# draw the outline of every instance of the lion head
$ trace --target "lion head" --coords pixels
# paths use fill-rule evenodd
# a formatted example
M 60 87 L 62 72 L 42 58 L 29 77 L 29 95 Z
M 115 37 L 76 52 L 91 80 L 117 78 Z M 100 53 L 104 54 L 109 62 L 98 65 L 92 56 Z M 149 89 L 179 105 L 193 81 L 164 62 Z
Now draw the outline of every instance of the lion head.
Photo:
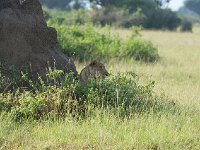
M 104 78 L 109 75 L 109 74 L 104 65 L 101 63 L 95 60 L 96 61 L 93 61 L 81 71 L 80 76 L 80 78 L 83 83 L 88 83 L 88 79 L 90 78 L 94 78 L 99 77 Z

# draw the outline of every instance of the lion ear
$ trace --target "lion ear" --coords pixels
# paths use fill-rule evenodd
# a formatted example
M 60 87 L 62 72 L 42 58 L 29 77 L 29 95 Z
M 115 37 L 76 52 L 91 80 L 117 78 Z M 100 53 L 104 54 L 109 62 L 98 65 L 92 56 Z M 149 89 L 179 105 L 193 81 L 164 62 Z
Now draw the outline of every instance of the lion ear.
M 90 64 L 90 66 L 93 66 L 97 64 L 98 62 L 95 60 L 93 60 Z

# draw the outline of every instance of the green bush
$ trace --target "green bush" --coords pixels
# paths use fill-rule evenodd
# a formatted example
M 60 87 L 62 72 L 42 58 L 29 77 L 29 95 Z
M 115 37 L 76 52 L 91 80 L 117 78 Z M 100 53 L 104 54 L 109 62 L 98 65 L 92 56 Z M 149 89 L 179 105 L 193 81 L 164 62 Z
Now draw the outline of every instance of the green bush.
M 96 25 L 100 26 L 98 25 L 104 26 L 108 25 L 126 28 L 129 28 L 133 26 L 141 26 L 148 29 L 155 29 L 176 30 L 178 26 L 179 27 L 181 23 L 181 19 L 179 17 L 177 13 L 169 9 L 163 9 L 158 7 L 151 2 L 147 2 L 143 0 L 143 2 L 139 2 L 135 1 L 129 3 L 132 3 L 133 8 L 125 7 L 117 6 L 119 7 L 111 6 L 112 5 L 103 7 L 100 9 L 95 9 L 95 8 L 91 10 L 85 9 L 71 9 L 67 10 L 49 9 L 46 7 L 44 7 L 45 12 L 44 15 L 46 20 L 55 22 L 59 23 L 63 25 L 83 25 L 89 23 Z M 147 5 L 142 5 L 140 4 L 144 3 Z
M 14 87 L 23 86 L 24 82 L 24 78 L 20 76 L 23 74 L 19 71 L 13 66 L 9 66 L 4 63 L 0 61 L 0 92 L 5 92 L 9 90 L 12 90 Z
M 155 11 L 148 11 L 150 12 L 146 14 L 147 18 L 148 18 L 144 25 L 144 28 L 157 29 L 172 30 L 176 30 L 179 26 L 181 22 L 180 18 L 178 17 L 177 13 L 176 13 L 169 9 L 158 9 Z
M 122 18 L 124 18 L 120 23 L 118 20 L 119 24 L 118 26 L 126 28 L 129 28 L 133 26 L 143 26 L 147 19 L 147 17 L 142 13 L 140 9 L 139 8 L 137 12 L 136 10 L 136 12 L 132 14 L 126 15 Z
M 75 105 L 76 101 L 72 99 L 69 95 L 71 91 L 68 87 L 63 87 L 49 86 L 44 88 L 46 88 L 46 89 L 42 91 L 36 91 L 36 93 L 28 92 L 30 91 L 25 91 L 22 93 L 15 93 L 14 97 L 17 97 L 16 101 L 16 105 L 13 106 L 10 112 L 14 120 L 18 120 L 18 121 L 26 119 L 35 119 L 50 118 L 55 117 L 60 118 L 64 117 L 71 112 L 73 105 Z
M 158 55 L 157 48 L 153 46 L 154 45 L 150 42 L 142 40 L 138 38 L 130 38 L 130 39 L 126 41 L 126 50 L 123 55 L 125 55 L 124 57 L 134 58 L 136 60 L 148 62 L 156 62 L 154 61 L 158 60 L 159 56 Z
M 188 21 L 187 19 L 183 19 L 181 23 L 181 26 L 180 31 L 185 32 L 192 32 L 192 22 Z
M 96 59 L 105 61 L 109 60 L 113 58 L 132 58 L 136 60 L 148 62 L 153 62 L 158 60 L 158 53 L 157 49 L 151 42 L 143 40 L 138 37 L 141 28 L 133 28 L 133 35 L 129 38 L 125 40 L 120 39 L 118 35 L 110 34 L 109 30 L 101 30 L 101 33 L 95 28 L 91 25 L 77 26 L 72 26 L 58 25 L 55 23 L 49 22 L 49 25 L 55 27 L 58 32 L 58 38 L 61 50 L 61 51 L 69 56 L 81 61 L 88 60 L 92 60 Z
M 91 20 L 95 25 L 98 25 L 99 24 L 103 26 L 108 25 L 116 26 L 118 27 L 129 28 L 133 26 L 139 26 L 144 25 L 145 22 L 147 18 L 146 17 L 139 8 L 138 11 L 134 12 L 135 13 L 130 13 L 129 11 L 125 9 L 113 8 L 103 8 L 99 10 L 94 10 L 92 15 Z
M 62 52 L 66 54 L 71 57 L 75 58 L 81 61 L 86 60 L 91 60 L 95 59 L 102 60 L 102 59 L 106 60 L 112 58 L 117 57 L 120 50 L 121 43 L 120 39 L 116 36 L 112 36 L 108 33 L 106 32 L 102 34 L 96 31 L 96 30 L 92 25 L 78 26 L 71 26 L 57 25 L 53 24 L 53 26 L 57 29 L 59 42 Z
M 120 57 L 125 58 L 133 58 L 138 61 L 150 62 L 154 62 L 158 60 L 159 58 L 157 47 L 156 47 L 149 41 L 144 40 L 139 37 L 140 36 L 139 31 L 142 29 L 138 28 L 133 28 L 133 31 L 132 36 L 125 41 L 124 42 L 124 49 L 121 54 L 122 56 Z
M 19 121 L 30 119 L 32 120 L 56 118 L 64 118 L 68 116 L 72 116 L 77 117 L 86 116 L 90 115 L 94 113 L 96 109 L 104 110 L 108 110 L 114 113 L 117 112 L 121 116 L 129 116 L 134 113 L 145 113 L 151 111 L 155 111 L 153 112 L 168 110 L 168 106 L 172 107 L 168 103 L 159 100 L 155 95 L 153 91 L 154 82 L 151 82 L 146 85 L 139 85 L 137 81 L 138 81 L 138 76 L 133 73 L 119 74 L 110 76 L 104 80 L 97 80 L 91 79 L 91 82 L 89 84 L 85 85 L 74 79 L 71 74 L 65 75 L 59 71 L 54 70 L 61 73 L 60 75 L 51 71 L 47 76 L 54 80 L 62 74 L 62 76 L 59 83 L 55 84 L 50 83 L 45 85 L 41 80 L 40 87 L 34 88 L 37 90 L 22 90 L 18 89 L 11 93 L 5 93 L 0 95 L 0 112 L 6 112 L 11 115 L 14 120 Z M 53 76 L 56 74 L 59 76 Z
M 91 81 L 87 86 L 83 87 L 82 88 L 82 93 L 84 90 L 84 95 L 86 100 L 85 104 L 90 107 L 92 106 L 102 108 L 120 108 L 122 114 L 124 113 L 126 114 L 132 112 L 136 113 L 145 112 L 150 108 L 151 108 L 155 107 L 153 105 L 149 106 L 151 100 L 151 104 L 154 100 L 153 99 L 153 90 L 154 82 L 150 82 L 149 84 L 142 86 L 138 85 L 137 81 L 137 77 L 134 73 L 130 72 L 131 73 L 112 75 L 104 80 L 102 80 L 98 82 L 95 80 L 90 79 L 92 80 Z M 76 91 L 80 93 L 80 90 Z
M 64 117 L 68 114 L 73 115 L 76 110 L 77 102 L 74 96 L 74 91 L 77 81 L 76 83 L 73 77 L 73 74 L 69 74 L 65 76 L 62 71 L 54 70 L 55 71 L 50 70 L 49 74 L 47 74 L 48 80 L 55 81 L 55 82 L 46 83 L 40 78 L 38 79 L 39 83 L 35 83 L 30 80 L 29 81 L 33 88 L 29 89 L 25 88 L 21 89 L 21 87 L 16 88 L 14 91 L 5 93 L 0 95 L 0 102 L 1 106 L 0 108 L 0 112 L 5 112 L 9 113 L 13 120 L 20 121 L 27 119 L 34 120 L 49 118 L 60 118 Z M 60 81 L 57 82 L 58 77 Z

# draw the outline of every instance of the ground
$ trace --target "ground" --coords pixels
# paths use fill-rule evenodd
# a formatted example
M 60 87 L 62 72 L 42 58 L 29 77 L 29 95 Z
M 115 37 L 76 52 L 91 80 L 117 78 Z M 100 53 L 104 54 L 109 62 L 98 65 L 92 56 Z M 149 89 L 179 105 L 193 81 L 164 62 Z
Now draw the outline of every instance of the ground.
M 158 46 L 159 54 L 161 58 L 159 62 L 151 64 L 138 63 L 132 60 L 123 60 L 119 62 L 112 61 L 106 65 L 108 69 L 112 70 L 115 73 L 120 72 L 133 71 L 141 77 L 141 82 L 144 82 L 150 79 L 155 81 L 155 92 L 160 95 L 165 94 L 169 101 L 173 101 L 184 109 L 180 114 L 165 114 L 164 112 L 159 114 L 149 114 L 142 116 L 135 115 L 130 119 L 121 119 L 111 114 L 97 112 L 96 116 L 82 121 L 77 121 L 68 117 L 65 121 L 56 122 L 45 121 L 40 123 L 36 122 L 31 123 L 15 124 L 5 120 L 0 120 L 0 149 L 86 149 L 124 149 L 128 150 L 137 149 L 199 149 L 200 145 L 200 97 L 199 93 L 200 85 L 200 81 L 199 77 L 200 71 L 199 67 L 200 65 L 200 44 L 199 39 L 200 31 L 200 27 L 195 27 L 193 33 L 184 33 L 164 31 L 142 31 L 143 38 L 148 39 Z M 128 30 L 113 30 L 114 33 L 118 32 L 124 39 L 132 33 Z M 75 62 L 79 71 L 86 64 Z

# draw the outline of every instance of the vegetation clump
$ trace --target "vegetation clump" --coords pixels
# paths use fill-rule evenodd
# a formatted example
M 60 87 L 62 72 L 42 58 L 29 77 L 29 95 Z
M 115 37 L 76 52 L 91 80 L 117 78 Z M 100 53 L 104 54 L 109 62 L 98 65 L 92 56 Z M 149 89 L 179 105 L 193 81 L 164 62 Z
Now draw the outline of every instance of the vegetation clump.
M 100 60 L 107 61 L 111 59 L 124 59 L 131 58 L 137 60 L 135 61 L 153 62 L 157 61 L 159 57 L 157 47 L 153 45 L 150 41 L 146 41 L 139 37 L 141 28 L 135 27 L 132 30 L 132 36 L 126 39 L 122 39 L 116 34 L 111 34 L 109 28 L 105 28 L 100 31 L 96 28 L 91 25 L 77 26 L 79 25 L 71 26 L 59 25 L 54 22 L 49 22 L 49 25 L 54 27 L 57 29 L 59 42 L 62 52 L 69 56 L 82 61 L 86 60 L 86 61 L 95 59 Z
M 147 29 L 159 29 L 172 30 L 176 30 L 180 23 L 180 19 L 176 12 L 164 7 L 164 6 L 170 2 L 166 0 L 153 0 L 145 1 L 147 0 L 136 1 L 124 0 L 126 1 L 116 0 L 109 0 L 111 1 L 100 0 L 80 1 L 66 1 L 52 2 L 52 0 L 41 0 L 42 4 L 44 5 L 46 10 L 49 10 L 46 8 L 56 8 L 63 11 L 57 11 L 57 15 L 55 9 L 52 14 L 51 10 L 48 12 L 52 15 L 52 19 L 56 18 L 61 24 L 61 22 L 66 25 L 73 25 L 89 23 L 96 25 L 104 26 L 108 25 L 126 28 L 129 28 L 133 26 L 141 26 Z
M 54 70 L 54 71 L 50 69 L 49 74 L 47 75 L 52 82 L 45 84 L 40 78 L 40 83 L 38 84 L 29 81 L 30 85 L 32 85 L 32 89 L 27 89 L 17 88 L 15 91 L 3 93 L 0 94 L 0 105 L 1 103 L 0 111 L 9 114 L 13 119 L 17 121 L 27 120 L 35 120 L 55 118 L 60 119 L 64 118 L 68 116 L 74 116 L 78 117 L 85 116 L 90 116 L 95 113 L 96 109 L 104 110 L 108 110 L 112 112 L 117 112 L 121 116 L 129 116 L 134 113 L 144 113 L 148 111 L 160 111 L 166 110 L 167 105 L 157 99 L 153 91 L 154 82 L 151 82 L 146 85 L 140 85 L 137 81 L 137 77 L 134 73 L 130 73 L 122 74 L 112 75 L 103 80 L 95 80 L 93 77 L 87 85 L 83 84 L 77 80 L 75 80 L 71 74 L 65 75 L 62 71 Z
M 191 22 L 186 19 L 183 19 L 181 23 L 181 26 L 180 31 L 185 32 L 192 32 L 192 26 L 193 26 Z
M 119 53 L 121 44 L 120 39 L 116 36 L 112 36 L 107 33 L 103 34 L 100 33 L 96 31 L 94 27 L 90 25 L 82 26 L 73 26 L 55 25 L 56 28 L 58 32 L 58 38 L 62 52 L 72 57 L 81 61 L 86 60 L 100 59 L 100 60 L 104 59 L 106 60 L 108 59 L 117 57 Z
M 147 62 L 155 62 L 159 57 L 157 49 L 151 42 L 145 41 L 138 38 L 129 38 L 126 42 L 126 49 L 125 54 L 124 52 L 125 57 L 130 58 L 134 58 L 136 60 Z

